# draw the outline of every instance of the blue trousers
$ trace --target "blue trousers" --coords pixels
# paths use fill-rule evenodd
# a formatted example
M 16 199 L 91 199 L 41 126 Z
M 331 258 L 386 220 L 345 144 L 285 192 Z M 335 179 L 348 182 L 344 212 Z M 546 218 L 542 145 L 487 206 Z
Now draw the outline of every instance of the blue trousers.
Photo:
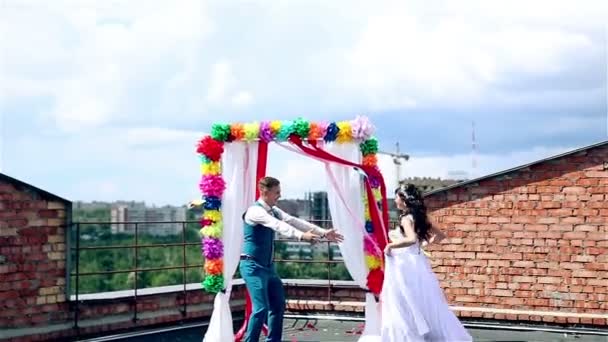
M 241 260 L 239 267 L 240 273 L 243 278 L 252 301 L 252 313 L 249 320 L 244 340 L 244 342 L 258 342 L 264 322 L 268 324 L 268 331 L 267 342 L 280 342 L 282 338 L 283 319 L 285 308 L 285 297 L 282 283 L 276 272 L 274 265 L 266 266 L 261 265 L 253 260 Z

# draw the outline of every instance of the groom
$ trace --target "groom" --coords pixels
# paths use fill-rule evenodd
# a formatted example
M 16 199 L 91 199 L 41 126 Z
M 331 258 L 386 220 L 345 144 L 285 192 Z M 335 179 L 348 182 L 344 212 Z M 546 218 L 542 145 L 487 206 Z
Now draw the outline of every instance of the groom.
M 280 342 L 282 337 L 283 316 L 285 307 L 284 289 L 281 280 L 276 272 L 273 261 L 273 253 L 275 232 L 290 238 L 295 238 L 313 243 L 322 237 L 334 242 L 342 242 L 344 237 L 333 229 L 327 230 L 308 222 L 291 216 L 276 207 L 277 202 L 281 195 L 281 189 L 279 180 L 272 177 L 263 177 L 258 184 L 260 198 L 251 206 L 247 210 L 243 216 L 244 224 L 244 242 L 239 269 L 252 301 L 252 314 L 249 320 L 244 342 L 258 342 L 263 324 L 267 321 L 269 330 L 266 342 Z

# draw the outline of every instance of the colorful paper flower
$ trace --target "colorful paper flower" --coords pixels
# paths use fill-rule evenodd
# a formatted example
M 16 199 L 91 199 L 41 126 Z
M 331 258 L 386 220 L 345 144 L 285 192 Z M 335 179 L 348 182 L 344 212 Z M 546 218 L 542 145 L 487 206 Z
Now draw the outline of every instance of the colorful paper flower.
M 212 220 L 203 218 L 203 219 L 200 220 L 200 223 L 201 227 L 204 227 L 212 225 L 215 222 L 213 221 Z
M 219 210 L 221 206 L 221 201 L 218 197 L 210 196 L 206 196 L 204 199 L 203 208 L 207 210 Z
M 207 291 L 213 293 L 217 293 L 223 290 L 224 288 L 224 282 L 223 275 L 207 275 L 202 283 L 202 287 Z
M 339 143 L 349 142 L 352 141 L 352 131 L 351 126 L 349 121 L 341 121 L 337 123 L 338 129 L 338 133 L 336 137 L 336 141 Z
M 255 122 L 253 123 L 248 123 L 243 126 L 244 132 L 244 138 L 245 140 L 250 142 L 255 140 L 258 139 L 259 135 L 260 127 L 259 123 Z
M 274 135 L 273 131 L 271 127 L 271 123 L 269 122 L 262 122 L 260 125 L 260 130 L 259 135 L 261 140 L 267 142 L 272 142 L 274 139 Z
M 381 258 L 378 257 L 373 255 L 367 255 L 365 256 L 367 267 L 371 270 L 376 269 L 381 267 L 382 266 L 382 262 Z
M 207 175 L 217 175 L 221 174 L 221 166 L 220 162 L 214 162 L 210 161 L 208 162 L 203 162 L 201 165 L 201 170 L 202 174 Z
M 210 136 L 206 136 L 199 141 L 197 148 L 197 153 L 202 154 L 208 159 L 212 161 L 219 161 L 224 150 L 223 147 L 223 143 L 214 139 Z
M 294 133 L 303 139 L 305 139 L 308 137 L 310 129 L 310 123 L 302 118 L 299 118 L 294 121 L 293 126 Z
M 200 230 L 200 235 L 205 237 L 209 237 L 219 239 L 222 237 L 223 229 L 221 222 L 219 222 L 205 227 Z
M 200 182 L 199 187 L 202 192 L 205 196 L 212 196 L 220 198 L 224 191 L 226 186 L 223 178 L 219 175 L 203 175 Z
M 221 240 L 216 238 L 206 237 L 203 240 L 203 244 L 202 251 L 206 259 L 217 259 L 223 257 L 223 244 Z
M 203 213 L 203 218 L 209 220 L 213 221 L 214 223 L 216 222 L 220 222 L 222 219 L 222 215 L 221 211 L 217 210 L 205 210 Z
M 374 166 L 378 164 L 377 155 L 375 154 L 368 154 L 363 157 L 362 164 L 368 166 Z
M 324 137 L 326 128 L 327 128 L 327 124 L 325 123 L 319 123 L 311 122 L 308 136 L 308 140 L 314 141 L 322 139 Z
M 294 130 L 293 122 L 291 121 L 283 121 L 280 128 L 279 132 L 276 135 L 276 140 L 280 142 L 287 141 L 290 135 L 293 134 Z
M 205 262 L 204 267 L 205 273 L 209 274 L 210 275 L 221 275 L 223 272 L 223 260 L 221 259 L 207 259 Z
M 377 139 L 373 138 L 370 138 L 360 144 L 360 149 L 364 157 L 365 156 L 371 154 L 376 154 L 378 151 L 378 143 Z
M 243 139 L 245 135 L 244 127 L 242 123 L 235 123 L 231 125 L 231 132 L 230 130 L 231 135 L 234 139 L 238 141 Z
M 351 120 L 351 130 L 353 138 L 357 139 L 357 140 L 361 141 L 369 139 L 374 134 L 375 128 L 366 116 L 358 116 L 353 120 Z
M 374 269 L 368 273 L 367 282 L 367 286 L 369 290 L 373 293 L 378 294 L 380 293 L 382 289 L 383 279 L 384 278 L 382 269 Z
M 376 243 L 372 235 L 368 234 L 368 235 L 364 236 L 364 250 L 366 255 L 380 257 L 382 252 L 379 247 Z
M 339 132 L 339 128 L 335 122 L 332 122 L 327 126 L 325 134 L 324 139 L 327 142 L 331 142 L 335 141 L 337 137 Z
M 275 120 L 270 123 L 270 127 L 272 132 L 272 134 L 276 136 L 279 132 L 282 126 L 282 122 L 280 121 Z
M 218 141 L 228 141 L 230 134 L 230 124 L 217 123 L 212 125 L 211 134 L 210 134 L 212 138 Z

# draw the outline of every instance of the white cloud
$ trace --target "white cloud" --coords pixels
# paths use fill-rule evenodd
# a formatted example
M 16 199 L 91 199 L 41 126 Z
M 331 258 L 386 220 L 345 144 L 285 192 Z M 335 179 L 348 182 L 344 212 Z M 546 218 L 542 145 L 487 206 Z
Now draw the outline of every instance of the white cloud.
M 196 143 L 204 134 L 199 132 L 154 127 L 140 127 L 136 128 L 128 129 L 126 133 L 126 142 L 128 146 L 136 147 L 157 146 L 169 146 L 177 144 L 183 146 L 188 144 L 194 146 Z
M 531 98 L 529 88 L 521 90 L 513 85 L 535 84 L 533 93 L 573 83 L 568 77 L 580 77 L 580 66 L 605 64 L 605 40 L 597 40 L 604 34 L 608 2 L 536 1 L 532 4 L 524 1 L 495 2 L 477 1 L 440 2 L 432 4 L 386 0 L 379 3 L 325 2 L 207 2 L 188 0 L 173 3 L 165 1 L 57 1 L 49 2 L 6 0 L 0 18 L 2 91 L 5 102 L 38 95 L 51 95 L 54 105 L 45 112 L 62 127 L 94 126 L 135 116 L 148 115 L 158 120 L 190 120 L 236 111 L 241 121 L 277 107 L 309 112 L 379 111 L 443 105 L 469 105 L 473 102 L 509 103 Z M 597 81 L 583 81 L 578 88 L 600 87 Z M 253 13 L 251 17 L 235 16 L 243 7 Z M 564 101 L 569 97 L 559 93 L 555 98 Z M 560 83 L 553 80 L 554 75 L 562 75 Z
M 250 105 L 253 101 L 253 95 L 250 93 L 246 91 L 241 91 L 239 92 L 233 96 L 232 101 L 233 104 L 238 107 L 244 107 Z
M 198 160 L 193 150 L 199 137 L 194 128 L 208 129 L 211 120 L 248 121 L 267 119 L 291 119 L 300 115 L 312 120 L 334 120 L 366 111 L 378 125 L 380 138 L 397 119 L 374 118 L 375 111 L 416 109 L 424 115 L 411 118 L 413 124 L 433 113 L 433 120 L 461 120 L 450 115 L 461 114 L 481 102 L 484 122 L 491 122 L 498 115 L 528 115 L 540 107 L 552 107 L 562 115 L 572 113 L 569 119 L 553 119 L 544 129 L 555 135 L 597 127 L 597 117 L 606 113 L 606 2 L 539 1 L 442 1 L 433 3 L 393 1 L 370 2 L 334 1 L 258 1 L 234 2 L 187 0 L 180 1 L 3 0 L 0 15 L 0 106 L 10 105 L 12 113 L 25 114 L 19 123 L 28 139 L 5 141 L 4 151 L 29 151 L 29 155 L 49 155 L 43 170 L 15 153 L 8 168 L 41 185 L 72 181 L 70 198 L 94 198 L 97 184 L 116 184 L 104 188 L 118 197 L 183 203 L 197 195 Z M 301 196 L 305 191 L 325 189 L 324 173 L 320 163 L 279 153 L 271 162 L 270 171 L 285 179 L 286 196 Z M 403 176 L 446 176 L 453 170 L 469 171 L 470 155 L 422 155 L 411 150 L 412 159 L 403 166 Z M 504 156 L 478 155 L 479 175 L 510 167 L 555 152 L 551 149 L 523 150 Z M 389 189 L 394 187 L 395 169 L 389 157 L 379 158 Z M 516 127 L 505 127 L 505 144 L 514 144 Z M 57 150 L 68 150 L 61 165 L 53 159 Z M 581 119 L 584 110 L 593 120 Z M 438 119 L 438 108 L 448 111 Z M 500 111 L 508 106 L 517 110 Z M 194 127 L 181 130 L 170 127 Z M 57 128 L 69 132 L 60 135 Z
M 245 107 L 252 103 L 253 99 L 253 95 L 249 91 L 239 90 L 237 87 L 238 81 L 235 75 L 231 64 L 226 61 L 221 61 L 216 63 L 212 66 L 210 84 L 207 93 L 207 103 L 202 103 L 200 105 L 221 106 L 233 105 L 237 107 Z
M 343 85 L 371 103 L 374 109 L 408 108 L 413 104 L 428 106 L 437 101 L 460 104 L 484 101 L 486 96 L 494 92 L 494 88 L 523 79 L 537 83 L 548 77 L 567 72 L 583 60 L 594 58 L 597 63 L 605 52 L 600 42 L 594 42 L 587 32 L 580 31 L 581 22 L 577 22 L 579 30 L 570 31 L 562 24 L 570 22 L 546 21 L 542 24 L 528 22 L 527 8 L 520 13 L 513 9 L 523 7 L 521 3 L 513 4 L 509 1 L 510 15 L 492 22 L 488 18 L 504 15 L 498 11 L 504 7 L 489 8 L 478 2 L 458 2 L 458 7 L 465 4 L 464 9 L 451 8 L 457 12 L 418 8 L 411 3 L 399 1 L 383 7 L 381 12 L 370 15 L 358 40 L 352 50 L 346 52 L 347 63 L 345 68 Z M 552 2 L 546 3 L 544 19 L 554 6 Z M 596 11 L 606 13 L 608 5 L 597 5 Z M 561 85 L 544 82 L 545 90 Z M 484 7 L 483 16 L 470 9 Z M 575 13 L 580 13 L 577 4 L 572 4 Z M 602 29 L 599 20 L 594 29 Z
M 2 90 L 11 88 L 16 83 L 19 89 L 6 91 L 11 97 L 4 100 L 15 100 L 14 96 L 48 95 L 53 99 L 54 106 L 45 111 L 46 118 L 61 128 L 72 130 L 96 126 L 116 119 L 127 118 L 132 115 L 146 115 L 138 110 L 128 112 L 136 98 L 148 97 L 137 92 L 150 87 L 150 83 L 162 82 L 159 78 L 164 71 L 185 62 L 197 53 L 203 40 L 213 29 L 202 2 L 194 0 L 171 3 L 163 1 L 95 2 L 54 2 L 45 6 L 39 6 L 33 3 L 20 3 L 10 0 L 4 4 L 6 10 L 0 17 L 2 37 L 0 41 L 3 54 L 0 70 L 3 75 Z
M 235 81 L 232 72 L 230 64 L 226 62 L 218 62 L 212 66 L 211 79 L 209 88 L 207 92 L 207 100 L 212 103 L 216 102 L 220 102 L 224 100 L 226 93 L 233 85 Z

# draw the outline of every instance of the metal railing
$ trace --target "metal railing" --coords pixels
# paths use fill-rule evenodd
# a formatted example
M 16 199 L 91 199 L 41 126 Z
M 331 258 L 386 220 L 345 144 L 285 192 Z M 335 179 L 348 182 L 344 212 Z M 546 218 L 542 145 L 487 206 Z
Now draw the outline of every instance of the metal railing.
M 199 268 L 203 274 L 204 261 L 202 253 L 198 253 L 198 263 L 189 264 L 187 258 L 187 246 L 201 246 L 200 236 L 197 235 L 200 228 L 200 221 L 147 221 L 143 222 L 76 222 L 68 225 L 70 241 L 69 248 L 71 256 L 68 260 L 68 274 L 70 278 L 74 278 L 73 291 L 70 286 L 71 282 L 68 278 L 68 297 L 72 299 L 73 292 L 74 328 L 79 329 L 81 302 L 81 280 L 86 277 L 99 276 L 105 276 L 128 273 L 134 276 L 132 291 L 133 321 L 138 321 L 138 291 L 148 287 L 139 287 L 139 278 L 144 272 L 182 269 L 182 283 L 173 285 L 182 285 L 182 292 L 184 297 L 183 306 L 180 310 L 182 316 L 186 317 L 188 311 L 187 290 L 187 269 Z M 124 269 L 111 269 L 83 272 L 81 269 L 82 263 L 81 259 L 83 252 L 101 251 L 104 250 L 133 250 L 131 263 L 132 267 Z M 168 266 L 141 267 L 140 260 L 140 250 L 148 248 L 172 247 L 177 248 L 181 247 L 182 262 L 178 265 Z M 89 234 L 93 226 L 120 226 L 124 229 L 125 225 L 133 228 L 117 233 L 123 236 L 132 236 L 132 243 L 126 244 L 116 244 L 108 243 L 98 244 L 90 243 L 84 244 L 82 232 L 85 228 Z M 325 240 L 320 241 L 316 244 L 327 244 L 327 257 L 318 259 L 294 259 L 277 257 L 276 252 L 280 252 L 276 243 L 295 242 L 290 239 L 276 239 L 275 244 L 275 263 L 289 263 L 322 264 L 326 265 L 327 275 L 327 299 L 331 301 L 332 274 L 331 270 L 332 265 L 343 264 L 342 260 L 334 260 L 331 250 L 333 242 Z M 181 241 L 177 242 L 147 243 L 141 243 L 142 227 L 149 227 L 157 224 L 165 225 L 169 224 L 181 226 L 170 236 L 181 235 Z M 188 241 L 187 235 L 190 225 L 192 229 L 192 235 L 197 237 L 196 241 Z M 317 221 L 312 221 L 323 227 L 327 227 L 331 221 Z M 73 257 L 73 269 L 70 261 Z

